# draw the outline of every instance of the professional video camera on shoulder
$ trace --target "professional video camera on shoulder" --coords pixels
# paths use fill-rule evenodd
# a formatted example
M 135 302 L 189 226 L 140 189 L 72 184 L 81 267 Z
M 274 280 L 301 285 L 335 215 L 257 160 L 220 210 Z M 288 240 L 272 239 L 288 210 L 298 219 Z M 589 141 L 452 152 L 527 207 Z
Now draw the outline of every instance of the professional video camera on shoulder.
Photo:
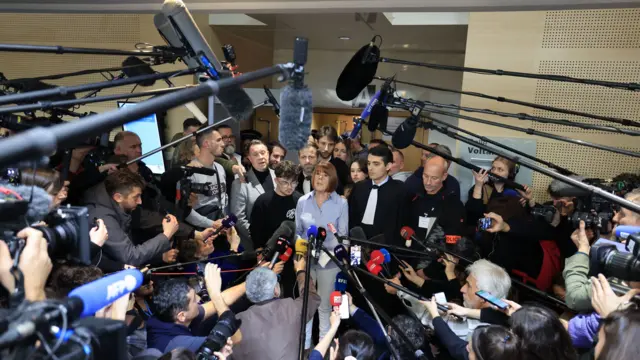
M 189 193 L 193 193 L 200 194 L 207 196 L 214 196 L 217 194 L 217 190 L 212 183 L 195 183 L 191 181 L 190 177 L 194 174 L 199 174 L 203 175 L 210 176 L 218 175 L 215 169 L 209 168 L 200 168 L 196 167 L 182 166 L 181 169 L 183 173 L 182 178 L 180 182 L 180 186 L 181 192 L 184 192 L 188 196 Z
M 24 246 L 24 240 L 18 238 L 14 235 L 22 229 L 30 226 L 42 232 L 48 243 L 48 254 L 53 259 L 64 259 L 83 264 L 90 264 L 90 257 L 89 216 L 86 208 L 69 206 L 52 210 L 52 199 L 53 195 L 42 187 L 36 186 L 51 173 L 53 179 L 59 181 L 55 176 L 57 172 L 47 169 L 39 169 L 35 171 L 10 168 L 2 171 L 2 180 L 0 180 L 0 192 L 3 196 L 0 200 L 0 231 L 2 235 L 2 240 L 6 242 L 13 258 Z M 56 185 L 45 186 L 53 192 L 57 192 Z M 38 224 L 43 221 L 46 225 Z
M 573 228 L 579 228 L 580 221 L 584 221 L 586 226 L 601 233 L 608 234 L 611 230 L 611 221 L 614 216 L 614 211 L 616 208 L 611 202 L 598 196 L 593 195 L 586 191 L 570 185 L 558 180 L 553 180 L 548 188 L 548 192 L 554 201 L 540 205 L 536 205 L 531 210 L 531 214 L 536 218 L 547 222 L 555 226 L 559 223 L 561 218 L 564 216 Z M 590 182 L 594 185 L 601 185 L 601 181 L 587 181 L 580 177 L 573 177 L 584 182 Z
M 640 259 L 638 255 L 640 248 L 640 230 L 634 234 L 627 234 L 626 244 L 616 242 L 603 239 L 599 240 L 591 246 L 590 253 L 590 273 L 594 276 L 601 273 L 608 277 L 615 277 L 622 280 L 629 281 L 640 281 Z

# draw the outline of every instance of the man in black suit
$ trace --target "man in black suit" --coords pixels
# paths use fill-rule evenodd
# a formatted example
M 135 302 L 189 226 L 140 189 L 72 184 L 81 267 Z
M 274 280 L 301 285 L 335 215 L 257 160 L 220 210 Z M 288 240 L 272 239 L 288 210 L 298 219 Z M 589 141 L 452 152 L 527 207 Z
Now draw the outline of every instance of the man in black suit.
M 318 149 L 315 143 L 308 143 L 302 148 L 298 152 L 299 163 L 301 167 L 301 171 L 298 180 L 298 184 L 296 189 L 300 194 L 304 195 L 312 191 L 313 189 L 311 182 L 311 178 L 313 173 L 314 168 L 318 161 Z
M 338 185 L 336 189 L 336 192 L 341 195 L 344 193 L 344 186 L 348 183 L 350 172 L 348 165 L 343 160 L 333 157 L 333 151 L 335 146 L 339 139 L 337 131 L 334 127 L 326 125 L 319 129 L 317 136 L 317 143 L 319 151 L 319 162 L 325 161 L 330 163 L 335 166 L 338 179 Z
M 349 199 L 349 227 L 361 226 L 368 238 L 384 233 L 384 242 L 393 245 L 402 245 L 399 232 L 402 225 L 404 208 L 408 199 L 403 183 L 388 176 L 393 160 L 392 150 L 385 146 L 377 146 L 369 150 L 368 159 L 368 168 L 369 180 L 361 181 L 355 184 Z

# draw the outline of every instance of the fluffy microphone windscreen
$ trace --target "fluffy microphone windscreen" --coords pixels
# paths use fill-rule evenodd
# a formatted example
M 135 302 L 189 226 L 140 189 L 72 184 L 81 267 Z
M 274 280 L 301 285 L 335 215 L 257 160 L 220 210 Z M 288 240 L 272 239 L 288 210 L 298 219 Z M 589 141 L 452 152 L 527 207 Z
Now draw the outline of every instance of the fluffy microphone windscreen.
M 350 230 L 350 237 L 361 240 L 367 240 L 367 237 L 364 231 L 361 227 L 355 227 Z
M 414 139 L 417 130 L 416 121 L 411 117 L 409 117 L 396 129 L 392 136 L 392 145 L 399 149 L 403 149 L 407 148 L 411 144 Z
M 28 209 L 24 217 L 24 221 L 16 221 L 15 223 L 20 229 L 24 228 L 25 223 L 32 224 L 42 221 L 50 211 L 51 198 L 47 192 L 43 189 L 38 187 L 22 185 L 0 184 L 0 186 L 16 192 L 26 201 L 30 201 L 28 205 Z M 9 219 L 1 219 L 5 221 Z M 15 215 L 20 216 L 20 214 L 16 214 Z
M 235 120 L 240 121 L 248 120 L 254 112 L 253 103 L 248 94 L 238 85 L 233 85 L 220 90 L 219 94 L 216 95 L 222 105 Z M 232 77 L 231 72 L 221 72 L 221 78 L 225 78 Z
M 280 104 L 281 108 L 280 112 L 279 131 L 279 140 L 288 151 L 297 151 L 303 148 L 307 144 L 308 138 L 311 132 L 312 112 L 312 94 L 310 89 L 306 86 L 301 88 L 297 88 L 291 85 L 287 85 L 282 90 L 280 96 Z
M 123 67 L 122 71 L 126 76 L 130 78 L 138 76 L 155 74 L 155 72 L 149 65 L 137 57 L 135 56 L 130 56 L 121 63 Z M 146 87 L 152 86 L 155 84 L 155 80 L 152 79 L 139 82 L 138 85 Z
M 377 103 L 372 109 L 369 119 L 368 126 L 368 130 L 371 132 L 378 130 L 376 129 L 381 129 L 385 130 L 387 128 L 388 112 L 387 107 L 379 103 Z
M 339 77 L 336 86 L 336 93 L 339 98 L 344 101 L 350 101 L 357 97 L 367 85 L 371 83 L 376 73 L 378 65 L 378 61 L 368 62 L 362 65 L 362 61 L 370 45 L 368 44 L 358 50 L 345 67 Z M 372 57 L 378 58 L 380 53 L 379 47 L 373 45 L 370 50 Z

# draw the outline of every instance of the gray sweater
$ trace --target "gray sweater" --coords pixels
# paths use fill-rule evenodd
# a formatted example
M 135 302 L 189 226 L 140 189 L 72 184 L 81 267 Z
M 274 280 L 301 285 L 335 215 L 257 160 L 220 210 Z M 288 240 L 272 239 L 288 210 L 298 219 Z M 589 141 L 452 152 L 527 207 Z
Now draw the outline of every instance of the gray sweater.
M 186 218 L 187 222 L 195 226 L 205 228 L 211 227 L 213 219 L 208 218 L 197 211 L 199 209 L 206 206 L 215 206 L 219 207 L 221 215 L 225 213 L 228 206 L 228 196 L 226 192 L 227 187 L 226 182 L 226 177 L 224 169 L 220 164 L 214 162 L 213 167 L 217 172 L 218 177 L 215 175 L 211 176 L 199 174 L 193 174 L 190 178 L 193 183 L 209 183 L 213 184 L 214 196 L 206 196 L 201 194 L 197 194 L 197 200 L 188 216 Z M 220 184 L 217 183 L 219 178 Z

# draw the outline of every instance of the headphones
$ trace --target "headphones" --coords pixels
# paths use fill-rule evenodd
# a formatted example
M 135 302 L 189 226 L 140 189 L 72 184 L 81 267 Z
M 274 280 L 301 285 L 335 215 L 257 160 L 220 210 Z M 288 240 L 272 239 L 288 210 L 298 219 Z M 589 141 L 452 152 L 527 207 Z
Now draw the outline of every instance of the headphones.
M 516 162 L 519 161 L 519 157 L 515 156 L 512 161 L 515 165 L 513 169 L 509 171 L 508 179 L 513 181 L 520 170 L 520 164 Z

